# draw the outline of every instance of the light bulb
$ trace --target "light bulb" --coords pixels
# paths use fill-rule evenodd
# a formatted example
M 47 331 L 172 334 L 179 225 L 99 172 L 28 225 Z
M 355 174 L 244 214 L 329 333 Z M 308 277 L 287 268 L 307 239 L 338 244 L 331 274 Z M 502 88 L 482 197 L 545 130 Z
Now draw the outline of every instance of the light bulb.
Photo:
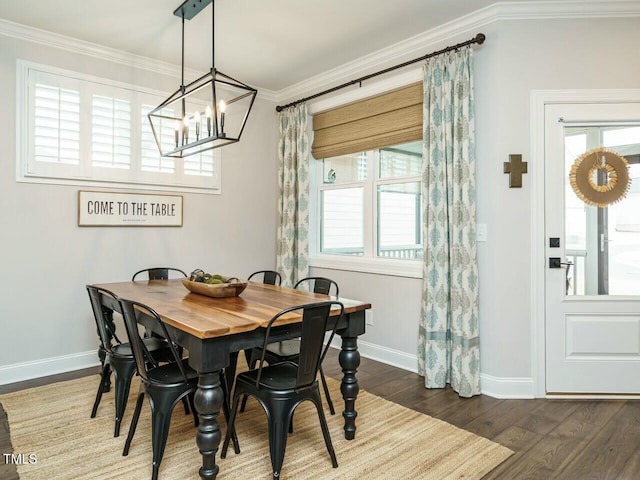
M 189 118 L 190 117 L 186 116 L 183 119 L 183 144 L 188 144 L 189 140 L 188 141 L 189 131 Z
M 207 124 L 207 130 L 208 136 L 211 136 L 211 122 L 212 112 L 211 107 L 207 104 L 205 112 Z
M 225 131 L 224 133 L 225 117 L 226 104 L 223 99 L 219 102 L 220 118 L 220 131 L 219 136 L 222 138 L 226 136 Z
M 199 111 L 197 111 L 194 113 L 194 117 L 196 132 L 196 140 L 199 140 L 200 132 L 200 126 L 201 116 Z

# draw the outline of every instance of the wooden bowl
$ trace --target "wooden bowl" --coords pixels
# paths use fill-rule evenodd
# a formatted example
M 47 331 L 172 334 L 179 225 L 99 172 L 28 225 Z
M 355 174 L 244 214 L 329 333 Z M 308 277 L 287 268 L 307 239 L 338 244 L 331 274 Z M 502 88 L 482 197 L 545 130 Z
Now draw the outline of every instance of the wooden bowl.
M 244 291 L 247 285 L 247 281 L 244 281 L 229 277 L 223 277 L 224 281 L 231 278 L 231 283 L 215 284 L 209 284 L 191 281 L 187 278 L 183 278 L 182 281 L 183 285 L 191 292 L 212 297 L 220 298 L 237 296 Z

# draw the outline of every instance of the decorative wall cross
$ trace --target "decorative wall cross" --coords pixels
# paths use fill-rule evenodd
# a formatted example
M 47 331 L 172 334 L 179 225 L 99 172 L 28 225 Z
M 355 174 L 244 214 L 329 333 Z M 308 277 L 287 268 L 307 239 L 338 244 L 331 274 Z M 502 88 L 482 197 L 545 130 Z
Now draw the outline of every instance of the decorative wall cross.
M 522 188 L 522 175 L 527 173 L 527 167 L 528 163 L 522 161 L 522 155 L 518 154 L 509 154 L 509 162 L 504 162 L 504 173 L 509 173 L 509 188 Z

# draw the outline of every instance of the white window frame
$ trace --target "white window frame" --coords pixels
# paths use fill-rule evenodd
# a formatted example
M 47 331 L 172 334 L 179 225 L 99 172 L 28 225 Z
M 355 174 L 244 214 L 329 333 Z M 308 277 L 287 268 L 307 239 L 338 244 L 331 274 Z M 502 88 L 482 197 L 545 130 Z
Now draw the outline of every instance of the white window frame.
M 419 259 L 414 260 L 389 258 L 377 256 L 377 221 L 378 217 L 377 206 L 377 189 L 379 185 L 421 182 L 420 176 L 378 178 L 379 160 L 379 150 L 367 151 L 367 177 L 365 181 L 340 184 L 325 184 L 323 177 L 323 161 L 311 159 L 311 194 L 312 198 L 310 214 L 312 227 L 310 249 L 310 263 L 312 267 L 363 272 L 370 273 L 415 278 L 422 278 L 423 261 Z M 363 255 L 347 255 L 323 253 L 320 251 L 322 195 L 322 191 L 347 188 L 352 187 L 362 187 L 364 199 L 363 216 L 363 243 L 364 251 Z
M 359 272 L 413 278 L 423 278 L 423 262 L 419 260 L 402 260 L 369 256 L 359 257 L 321 254 L 319 248 L 320 221 L 319 214 L 320 203 L 318 183 L 322 181 L 322 162 L 311 158 L 310 179 L 310 263 L 312 267 Z M 308 111 L 311 116 L 323 111 L 410 85 L 423 80 L 424 75 L 421 66 L 410 67 L 395 75 L 366 82 L 358 88 L 353 90 L 346 89 L 336 94 L 309 102 Z M 365 210 L 365 221 L 372 221 L 375 211 L 368 214 Z M 311 128 L 312 122 L 310 118 L 309 125 L 309 139 L 314 138 Z
M 16 85 L 17 90 L 16 117 L 16 181 L 20 182 L 115 188 L 133 188 L 143 190 L 188 192 L 214 194 L 221 194 L 221 149 L 213 149 L 213 176 L 188 175 L 184 173 L 184 158 L 174 158 L 174 173 L 149 172 L 141 170 L 141 139 L 142 105 L 157 105 L 166 98 L 169 94 L 154 90 L 98 77 L 22 60 L 17 60 Z M 30 90 L 30 76 L 37 73 L 53 75 L 81 85 L 80 98 L 80 166 L 69 168 L 57 168 L 52 165 L 40 165 L 34 169 L 34 153 L 30 136 L 33 120 L 34 107 Z M 86 104 L 91 107 L 91 95 L 114 88 L 128 90 L 130 94 L 131 110 L 131 169 L 123 170 L 96 167 L 91 165 L 91 112 L 82 106 Z

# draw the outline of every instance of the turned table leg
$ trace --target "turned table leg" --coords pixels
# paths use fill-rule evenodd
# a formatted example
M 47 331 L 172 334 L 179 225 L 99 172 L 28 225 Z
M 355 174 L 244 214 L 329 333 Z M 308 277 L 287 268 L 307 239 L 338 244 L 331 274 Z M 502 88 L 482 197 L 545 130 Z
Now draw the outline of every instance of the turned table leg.
M 343 374 L 341 385 L 341 391 L 345 404 L 345 409 L 342 414 L 345 420 L 345 439 L 350 440 L 354 439 L 356 428 L 355 421 L 357 414 L 355 407 L 355 402 L 359 391 L 359 387 L 356 375 L 357 369 L 360 363 L 360 355 L 357 348 L 357 337 L 346 337 L 342 336 L 342 348 L 339 357 L 339 362 L 342 368 Z
M 212 373 L 200 374 L 194 401 L 196 409 L 198 413 L 199 421 L 196 437 L 196 442 L 199 450 L 202 456 L 202 466 L 199 470 L 199 474 L 202 479 L 216 479 L 219 469 L 215 462 L 215 456 L 218 450 L 221 438 L 220 428 L 217 418 L 223 404 L 223 392 L 221 387 L 219 371 Z

